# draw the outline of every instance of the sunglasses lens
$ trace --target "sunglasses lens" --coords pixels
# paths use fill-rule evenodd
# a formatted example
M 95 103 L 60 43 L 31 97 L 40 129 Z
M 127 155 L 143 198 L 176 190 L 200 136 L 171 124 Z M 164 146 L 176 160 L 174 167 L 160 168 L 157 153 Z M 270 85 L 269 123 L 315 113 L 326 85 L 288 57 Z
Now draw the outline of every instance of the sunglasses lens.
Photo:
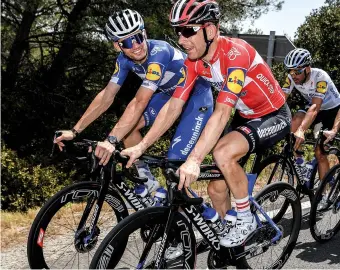
M 144 41 L 144 37 L 142 33 L 138 33 L 119 42 L 120 47 L 121 47 L 125 49 L 131 49 L 133 47 L 133 43 L 136 42 L 138 43 L 136 44 L 140 44 Z
M 305 68 L 300 68 L 302 69 L 294 70 L 289 70 L 288 74 L 289 73 L 291 75 L 296 75 L 294 76 L 299 75 L 300 75 L 304 72 Z
M 196 34 L 200 28 L 198 27 L 177 27 L 176 26 L 175 31 L 178 36 L 182 36 L 181 35 L 185 37 L 186 38 L 188 38 Z

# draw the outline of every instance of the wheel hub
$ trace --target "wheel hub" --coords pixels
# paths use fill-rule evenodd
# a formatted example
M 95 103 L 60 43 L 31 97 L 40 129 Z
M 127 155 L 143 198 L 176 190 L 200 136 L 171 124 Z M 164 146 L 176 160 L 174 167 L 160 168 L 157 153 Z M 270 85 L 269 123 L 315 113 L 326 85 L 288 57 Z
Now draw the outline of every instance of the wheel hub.
M 86 228 L 79 230 L 75 237 L 74 243 L 76 250 L 80 253 L 86 253 L 93 249 L 98 241 L 98 236 L 100 232 L 100 229 L 96 226 L 94 230 L 94 233 L 92 237 L 91 237 L 90 233 L 89 228 Z

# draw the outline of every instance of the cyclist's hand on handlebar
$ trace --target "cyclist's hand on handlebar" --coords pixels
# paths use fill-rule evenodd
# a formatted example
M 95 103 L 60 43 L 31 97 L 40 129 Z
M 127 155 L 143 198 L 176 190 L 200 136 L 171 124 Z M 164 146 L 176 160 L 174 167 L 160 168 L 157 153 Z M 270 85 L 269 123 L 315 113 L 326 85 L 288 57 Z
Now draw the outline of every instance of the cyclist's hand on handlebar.
M 98 143 L 95 150 L 95 156 L 100 159 L 99 164 L 100 165 L 106 165 L 109 161 L 115 149 L 115 146 L 108 141 L 104 141 L 102 142 L 98 142 Z
M 300 146 L 305 140 L 304 131 L 303 131 L 299 129 L 294 133 L 294 135 L 296 139 L 294 147 L 294 150 L 298 150 Z
M 191 159 L 187 159 L 187 161 L 180 166 L 177 172 L 179 174 L 180 178 L 178 188 L 180 191 L 183 187 L 188 188 L 192 182 L 196 181 L 197 180 L 200 173 L 200 163 Z
M 323 135 L 327 138 L 324 143 L 325 144 L 326 144 L 330 141 L 332 141 L 335 137 L 337 133 L 335 130 L 328 130 L 330 131 L 326 130 L 328 131 L 323 131 Z
M 128 162 L 127 163 L 126 168 L 130 168 L 136 159 L 138 159 L 144 152 L 145 151 L 142 145 L 140 143 L 135 146 L 128 148 L 124 149 L 121 153 L 121 155 L 125 156 L 129 156 L 130 157 Z
M 74 139 L 74 133 L 70 130 L 60 130 L 62 131 L 57 131 L 57 133 L 61 133 L 62 134 L 54 139 L 54 143 L 58 144 L 60 151 L 62 151 L 62 148 L 65 146 L 63 142 L 61 141 L 68 141 Z

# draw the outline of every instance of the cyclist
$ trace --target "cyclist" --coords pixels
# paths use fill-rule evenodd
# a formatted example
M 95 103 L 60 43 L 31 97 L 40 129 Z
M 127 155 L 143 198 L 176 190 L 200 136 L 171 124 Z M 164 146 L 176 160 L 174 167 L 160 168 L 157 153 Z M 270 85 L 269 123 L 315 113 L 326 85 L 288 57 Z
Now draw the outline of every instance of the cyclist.
M 72 140 L 100 115 L 108 109 L 126 78 L 129 71 L 136 73 L 143 81 L 135 96 L 129 104 L 121 117 L 104 141 L 98 143 L 95 153 L 100 160 L 100 164 L 107 164 L 115 148 L 116 143 L 123 140 L 126 147 L 132 146 L 138 143 L 142 138 L 139 130 L 143 127 L 152 125 L 159 111 L 171 97 L 177 85 L 184 84 L 187 78 L 183 65 L 186 54 L 174 48 L 164 41 L 147 39 L 143 19 L 137 11 L 126 9 L 111 15 L 106 25 L 106 31 L 116 50 L 120 51 L 111 80 L 103 90 L 97 95 L 76 125 L 70 130 L 62 130 L 62 135 L 54 140 L 59 146 L 64 147 L 62 140 Z M 210 85 L 202 79 L 195 81 L 195 89 L 183 111 L 181 119 L 168 152 L 168 159 L 185 159 L 190 151 L 182 151 L 190 145 L 194 145 L 200 133 L 213 111 L 213 100 Z M 136 164 L 140 176 L 148 177 L 147 187 L 150 193 L 159 187 L 159 183 L 152 175 L 146 164 L 140 162 Z M 159 93 L 154 92 L 159 89 Z
M 301 48 L 296 48 L 288 53 L 284 61 L 284 65 L 288 71 L 288 75 L 285 83 L 282 88 L 287 98 L 293 89 L 297 89 L 308 103 L 304 110 L 299 110 L 294 116 L 292 122 L 291 131 L 294 132 L 296 139 L 295 149 L 298 149 L 300 145 L 305 139 L 304 135 L 311 125 L 313 124 L 320 127 L 320 128 L 332 130 L 333 124 L 340 107 L 340 94 L 327 72 L 321 69 L 311 67 L 312 59 L 310 52 L 308 50 Z M 324 176 L 329 169 L 329 163 L 326 155 L 321 152 L 320 146 L 317 146 L 315 150 L 315 155 L 318 162 L 318 170 L 320 179 L 323 179 Z M 322 207 L 323 203 L 319 203 L 320 207 Z M 325 207 L 328 203 L 324 203 Z
M 198 178 L 201 163 L 206 155 L 214 148 L 213 155 L 217 165 L 221 170 L 231 191 L 235 197 L 237 212 L 237 222 L 220 242 L 224 246 L 230 247 L 240 245 L 256 228 L 256 221 L 250 210 L 247 176 L 237 161 L 247 154 L 257 150 L 269 147 L 282 138 L 290 131 L 291 113 L 285 102 L 285 96 L 269 67 L 254 48 L 243 40 L 219 36 L 219 24 L 220 12 L 218 4 L 214 1 L 208 0 L 178 0 L 174 5 L 170 14 L 170 21 L 179 37 L 179 44 L 186 50 L 188 57 L 185 62 L 187 77 L 185 84 L 178 86 L 170 101 L 171 112 L 167 107 L 163 107 L 152 127 L 140 143 L 133 147 L 125 150 L 123 154 L 130 156 L 128 167 L 137 158 L 172 125 L 178 112 L 188 99 L 192 89 L 193 82 L 198 78 L 203 78 L 219 89 L 214 111 L 203 131 L 197 143 L 184 164 L 179 168 L 180 180 L 179 188 L 187 187 Z M 226 183 L 219 181 L 210 181 L 208 191 L 215 208 L 223 217 L 227 209 L 226 193 L 227 187 Z M 233 130 L 221 138 L 220 137 L 232 113 L 233 108 L 238 109 L 231 125 Z

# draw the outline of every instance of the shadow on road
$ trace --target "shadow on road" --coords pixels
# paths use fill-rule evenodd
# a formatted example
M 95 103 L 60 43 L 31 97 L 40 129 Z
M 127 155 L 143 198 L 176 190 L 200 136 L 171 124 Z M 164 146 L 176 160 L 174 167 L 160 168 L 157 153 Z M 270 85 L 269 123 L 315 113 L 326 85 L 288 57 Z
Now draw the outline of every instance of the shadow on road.
M 321 244 L 321 243 L 315 241 L 312 237 L 310 233 L 309 224 L 309 213 L 306 213 L 303 217 L 301 227 L 300 235 L 303 233 L 308 235 L 308 240 L 301 242 L 300 236 L 295 248 L 297 252 L 296 258 L 300 259 L 307 262 L 318 263 L 325 262 L 325 268 L 331 268 L 335 264 L 340 264 L 340 233 L 339 233 L 329 241 L 325 243 Z

